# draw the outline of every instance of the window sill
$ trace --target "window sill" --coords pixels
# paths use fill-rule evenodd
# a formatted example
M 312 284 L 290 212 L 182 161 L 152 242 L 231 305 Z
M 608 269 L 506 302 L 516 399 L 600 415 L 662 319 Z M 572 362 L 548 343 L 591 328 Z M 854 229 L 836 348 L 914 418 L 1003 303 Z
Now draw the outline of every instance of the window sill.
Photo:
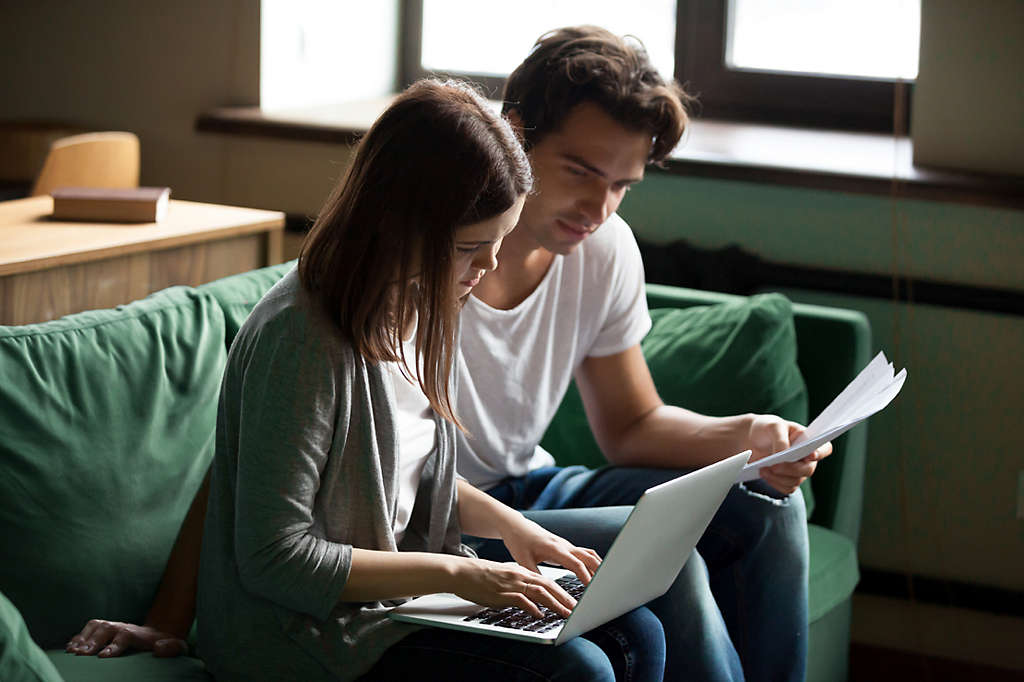
M 701 177 L 880 195 L 1017 208 L 1024 208 L 1024 178 L 915 167 L 911 138 L 881 134 L 819 130 L 710 120 L 697 120 L 692 123 L 682 145 L 671 155 L 664 167 L 655 171 L 691 177 Z M 198 131 L 267 138 L 338 144 L 354 144 L 394 97 L 383 97 L 370 100 L 288 112 L 263 112 L 257 107 L 225 107 L 203 112 L 194 124 Z

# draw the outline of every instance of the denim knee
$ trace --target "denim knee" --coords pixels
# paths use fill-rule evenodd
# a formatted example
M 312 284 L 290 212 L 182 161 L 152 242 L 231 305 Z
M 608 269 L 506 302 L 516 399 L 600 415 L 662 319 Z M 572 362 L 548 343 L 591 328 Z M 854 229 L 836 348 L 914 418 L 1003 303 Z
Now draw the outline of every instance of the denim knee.
M 617 682 L 616 670 L 601 642 L 592 640 L 588 634 L 574 639 L 554 649 L 559 658 L 557 667 L 548 675 L 549 682 L 589 682 L 593 680 L 604 682 Z
M 661 622 L 647 607 L 639 607 L 595 629 L 585 636 L 600 646 L 611 665 L 616 680 L 654 681 L 663 680 L 666 656 L 666 644 L 664 630 Z

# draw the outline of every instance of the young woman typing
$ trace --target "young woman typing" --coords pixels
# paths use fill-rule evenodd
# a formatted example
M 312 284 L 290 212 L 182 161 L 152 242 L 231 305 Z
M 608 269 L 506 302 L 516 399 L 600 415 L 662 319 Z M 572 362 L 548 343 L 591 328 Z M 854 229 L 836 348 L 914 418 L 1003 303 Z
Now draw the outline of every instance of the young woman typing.
M 494 268 L 501 240 L 514 226 L 532 182 L 528 162 L 509 126 L 468 86 L 424 80 L 403 93 L 365 135 L 347 176 L 325 206 L 303 248 L 298 266 L 262 297 L 233 343 L 223 381 L 198 583 L 197 610 L 200 654 L 217 680 L 286 679 L 481 679 L 661 679 L 665 642 L 657 619 L 641 608 L 557 648 L 464 633 L 411 627 L 387 619 L 394 600 L 431 592 L 452 592 L 486 606 L 519 606 L 538 615 L 540 606 L 567 615 L 575 601 L 557 585 L 534 570 L 541 560 L 565 566 L 587 582 L 600 558 L 546 531 L 455 476 L 454 443 L 458 421 L 451 393 L 459 309 L 482 275 Z M 517 565 L 478 560 L 461 542 L 461 532 L 504 540 Z

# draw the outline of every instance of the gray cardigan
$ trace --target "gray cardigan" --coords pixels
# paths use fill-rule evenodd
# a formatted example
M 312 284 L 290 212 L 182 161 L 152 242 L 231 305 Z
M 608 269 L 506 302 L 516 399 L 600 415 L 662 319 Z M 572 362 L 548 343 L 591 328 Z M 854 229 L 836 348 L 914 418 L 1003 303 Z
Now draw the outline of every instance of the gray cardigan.
M 453 426 L 437 417 L 436 447 L 425 464 L 412 515 L 400 547 L 391 532 L 397 509 L 398 475 L 393 388 L 383 369 L 357 356 L 303 289 L 294 269 L 263 296 L 233 342 L 223 381 L 200 568 L 197 604 L 199 652 L 217 679 L 353 679 L 366 672 L 389 647 L 416 628 L 389 621 L 385 603 L 338 603 L 351 566 L 352 547 L 385 550 L 427 551 L 471 555 L 461 543 L 456 506 Z

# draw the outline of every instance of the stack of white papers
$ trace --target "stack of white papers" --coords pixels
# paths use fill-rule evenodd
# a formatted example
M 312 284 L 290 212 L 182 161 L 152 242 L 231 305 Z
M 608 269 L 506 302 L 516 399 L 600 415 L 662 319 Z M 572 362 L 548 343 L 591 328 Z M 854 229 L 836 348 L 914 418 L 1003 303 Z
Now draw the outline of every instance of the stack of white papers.
M 825 443 L 837 437 L 887 406 L 901 390 L 907 377 L 907 370 L 903 369 L 897 374 L 883 352 L 879 353 L 835 399 L 808 426 L 803 434 L 795 440 L 789 448 L 746 465 L 738 477 L 738 483 L 759 478 L 761 468 L 784 462 L 792 462 L 803 458 Z

